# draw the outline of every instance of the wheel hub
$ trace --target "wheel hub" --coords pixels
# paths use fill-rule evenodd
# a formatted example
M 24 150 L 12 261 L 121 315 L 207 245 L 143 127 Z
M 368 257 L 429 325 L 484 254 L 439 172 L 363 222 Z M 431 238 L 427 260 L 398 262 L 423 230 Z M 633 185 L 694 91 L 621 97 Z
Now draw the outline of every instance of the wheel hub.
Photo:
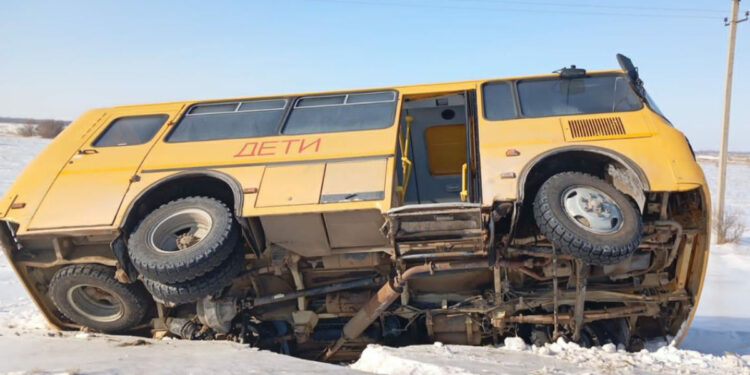
M 189 233 L 184 233 L 186 234 L 179 235 L 176 240 L 176 245 L 178 250 L 182 250 L 190 247 L 194 245 L 200 241 L 200 238 L 194 235 Z
M 115 321 L 123 316 L 122 303 L 116 296 L 103 289 L 92 285 L 82 284 L 74 287 L 68 290 L 67 297 L 68 301 L 73 308 L 80 314 L 91 320 L 99 322 L 110 322 Z
M 210 215 L 206 211 L 196 208 L 191 208 L 178 211 L 163 219 L 154 226 L 150 231 L 148 237 L 151 246 L 158 251 L 167 252 L 171 252 L 183 250 L 191 247 L 202 241 L 209 233 L 213 225 L 213 221 Z
M 598 189 L 587 186 L 579 186 L 566 189 L 562 195 L 562 205 L 565 212 L 577 225 L 591 232 L 601 234 L 609 234 L 617 232 L 621 227 L 623 222 L 621 210 L 614 200 L 606 194 Z

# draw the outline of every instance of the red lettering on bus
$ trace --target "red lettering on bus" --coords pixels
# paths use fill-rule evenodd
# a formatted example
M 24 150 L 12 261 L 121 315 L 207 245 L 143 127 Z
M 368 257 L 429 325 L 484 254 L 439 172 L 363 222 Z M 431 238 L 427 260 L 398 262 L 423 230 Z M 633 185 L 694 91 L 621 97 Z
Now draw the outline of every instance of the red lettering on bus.
M 299 149 L 299 153 L 301 153 L 306 149 L 312 146 L 313 145 L 315 145 L 315 152 L 319 151 L 320 144 L 321 142 L 321 138 L 318 138 L 318 139 L 309 144 L 310 145 L 305 146 L 305 141 L 306 140 L 302 139 Z
M 301 141 L 297 139 L 288 139 L 290 140 L 281 141 L 287 143 L 284 154 L 289 154 L 290 149 L 292 144 L 295 142 Z
M 236 157 L 271 156 L 278 155 L 300 154 L 304 152 L 319 152 L 322 141 L 320 138 L 309 140 L 301 138 L 295 139 L 288 139 L 276 141 L 264 141 L 259 143 L 255 141 L 244 143 L 239 151 L 233 156 Z M 299 143 L 299 147 L 293 147 L 295 143 Z M 276 144 L 281 143 L 281 145 Z
M 233 156 L 235 157 L 240 157 L 255 156 L 255 152 L 257 147 L 257 142 L 248 142 L 243 145 L 241 149 L 238 153 Z M 247 147 L 252 144 L 252 150 L 248 153 L 246 153 L 246 151 Z
M 270 156 L 275 154 L 276 146 L 274 145 L 270 145 L 272 144 L 279 143 L 276 141 L 266 141 L 262 142 L 258 151 L 258 156 Z M 264 150 L 272 151 L 269 153 L 264 153 Z

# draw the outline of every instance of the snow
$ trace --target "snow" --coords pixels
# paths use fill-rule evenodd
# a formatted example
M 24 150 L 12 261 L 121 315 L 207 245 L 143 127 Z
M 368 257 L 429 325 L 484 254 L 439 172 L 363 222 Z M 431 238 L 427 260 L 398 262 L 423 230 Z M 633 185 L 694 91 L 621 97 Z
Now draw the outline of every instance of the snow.
M 738 244 L 712 245 L 706 277 L 706 281 L 698 307 L 697 315 L 681 347 L 717 355 L 721 355 L 726 351 L 750 356 L 750 298 L 750 278 L 750 230 L 747 230 Z M 727 174 L 726 211 L 741 214 L 747 228 L 750 229 L 750 195 L 745 188 L 750 182 L 750 165 L 736 164 L 729 164 Z M 713 194 L 716 187 L 718 168 L 716 163 L 701 163 Z
M 574 343 L 568 343 L 561 339 L 556 342 L 539 347 L 528 346 L 519 338 L 505 338 L 505 345 L 498 348 L 449 345 L 426 345 L 401 348 L 391 348 L 378 345 L 369 345 L 361 357 L 351 368 L 381 374 L 401 375 L 414 374 L 447 375 L 496 373 L 515 374 L 529 373 L 538 374 L 587 374 L 598 373 L 621 374 L 651 374 L 674 373 L 710 374 L 724 373 L 737 374 L 750 374 L 750 363 L 736 355 L 716 356 L 702 354 L 696 351 L 682 350 L 669 346 L 663 346 L 651 351 L 645 349 L 637 353 L 629 353 L 610 344 L 597 348 L 583 348 Z
M 203 374 L 207 373 L 228 374 L 349 374 L 357 372 L 342 366 L 313 362 L 265 351 L 255 350 L 239 344 L 223 341 L 205 342 L 177 340 L 154 340 L 125 336 L 112 336 L 35 331 L 18 336 L 0 336 L 0 351 L 2 358 L 0 362 L 0 374 L 77 374 L 84 373 L 107 374 Z
M 12 123 L 8 123 L 0 122 L 0 134 L 5 135 L 12 135 L 16 134 L 17 129 L 20 127 L 20 124 Z
M 67 374 L 90 373 L 105 374 L 136 373 L 246 373 L 255 374 L 338 373 L 425 374 L 443 375 L 500 373 L 509 374 L 651 374 L 674 373 L 709 374 L 750 374 L 750 298 L 750 240 L 750 232 L 746 232 L 741 242 L 733 245 L 712 245 L 705 287 L 696 318 L 680 350 L 663 342 L 649 342 L 645 351 L 628 353 L 612 345 L 588 349 L 560 341 L 540 347 L 530 347 L 519 338 L 509 337 L 501 347 L 478 347 L 436 344 L 396 348 L 374 345 L 368 347 L 357 362 L 348 367 L 302 360 L 227 342 L 199 342 L 179 340 L 158 340 L 77 332 L 59 332 L 48 329 L 43 318 L 28 296 L 5 258 L 0 257 L 0 374 Z M 0 194 L 4 193 L 21 170 L 49 141 L 43 139 L 0 136 Z M 728 208 L 742 213 L 750 226 L 750 195 L 742 189 L 750 182 L 750 165 L 730 164 L 727 189 Z M 716 180 L 716 164 L 708 162 L 701 163 L 713 188 Z
M 5 136 L 0 135 L 0 197 L 6 192 L 15 178 L 22 170 L 34 157 L 39 152 L 49 143 L 50 139 L 34 138 L 28 138 Z

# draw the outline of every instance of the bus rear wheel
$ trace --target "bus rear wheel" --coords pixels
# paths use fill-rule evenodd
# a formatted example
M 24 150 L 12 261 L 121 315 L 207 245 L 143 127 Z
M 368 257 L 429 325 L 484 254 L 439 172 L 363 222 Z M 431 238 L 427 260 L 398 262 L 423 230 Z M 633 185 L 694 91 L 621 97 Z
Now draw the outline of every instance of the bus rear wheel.
M 570 254 L 588 264 L 599 265 L 615 264 L 631 256 L 640 243 L 642 236 L 642 219 L 635 204 L 626 196 L 609 183 L 594 176 L 578 172 L 563 172 L 553 176 L 544 182 L 537 194 L 533 204 L 533 209 L 535 220 L 540 230 L 550 242 L 562 252 Z
M 50 283 L 49 296 L 63 315 L 75 323 L 101 332 L 117 332 L 124 331 L 140 323 L 144 318 L 150 304 L 147 294 L 140 284 L 124 284 L 116 281 L 113 268 L 95 264 L 82 264 L 63 267 L 55 273 Z
M 163 283 L 177 283 L 189 281 L 205 275 L 216 268 L 229 258 L 239 241 L 240 231 L 229 208 L 222 202 L 212 198 L 195 196 L 172 201 L 151 212 L 138 226 L 128 240 L 129 256 L 136 269 L 146 278 Z

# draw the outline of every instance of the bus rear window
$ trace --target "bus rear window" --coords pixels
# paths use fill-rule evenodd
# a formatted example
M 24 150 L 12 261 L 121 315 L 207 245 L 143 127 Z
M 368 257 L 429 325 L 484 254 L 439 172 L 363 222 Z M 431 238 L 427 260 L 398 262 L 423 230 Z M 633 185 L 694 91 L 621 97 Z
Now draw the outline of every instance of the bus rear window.
M 391 91 L 384 92 L 360 93 L 304 97 L 297 99 L 283 130 L 282 134 L 301 134 L 361 130 L 383 128 L 391 126 L 395 120 L 396 98 L 396 93 Z
M 631 111 L 642 108 L 642 102 L 632 90 L 627 80 L 621 76 L 592 76 L 583 78 L 569 79 L 521 80 L 517 83 L 518 93 L 522 114 L 527 117 L 538 117 L 577 114 Z
M 150 140 L 167 120 L 168 115 L 148 115 L 144 116 L 121 117 L 113 121 L 99 137 L 91 144 L 96 147 L 126 146 L 144 144 Z

